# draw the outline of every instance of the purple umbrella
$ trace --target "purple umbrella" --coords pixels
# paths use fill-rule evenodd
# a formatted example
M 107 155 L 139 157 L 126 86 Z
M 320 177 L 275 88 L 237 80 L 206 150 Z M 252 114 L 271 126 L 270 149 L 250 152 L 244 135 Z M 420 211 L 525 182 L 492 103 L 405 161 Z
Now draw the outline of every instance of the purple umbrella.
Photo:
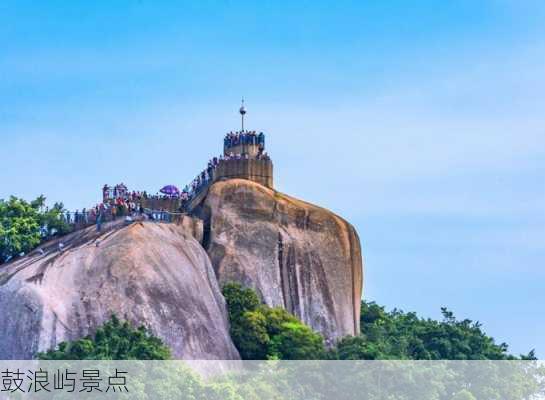
M 171 196 L 178 195 L 180 192 L 178 188 L 176 186 L 172 185 L 168 185 L 159 190 L 161 191 L 160 192 L 166 195 Z

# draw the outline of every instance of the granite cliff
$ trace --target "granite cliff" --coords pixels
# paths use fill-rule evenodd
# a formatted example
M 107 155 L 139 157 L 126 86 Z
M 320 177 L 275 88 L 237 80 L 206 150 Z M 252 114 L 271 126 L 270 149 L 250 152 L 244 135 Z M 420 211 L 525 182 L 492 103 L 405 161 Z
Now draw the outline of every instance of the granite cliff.
M 65 249 L 59 252 L 58 241 L 51 242 L 23 258 L 0 268 L 0 359 L 30 359 L 38 352 L 53 348 L 60 342 L 83 337 L 105 321 L 113 313 L 137 326 L 143 324 L 167 343 L 176 358 L 195 359 L 238 359 L 239 355 L 230 338 L 225 304 L 207 254 L 183 225 L 137 222 L 125 227 L 120 221 L 105 227 L 105 232 L 98 234 L 93 227 L 72 234 L 61 239 Z
M 37 352 L 53 348 L 61 341 L 76 339 L 91 333 L 114 313 L 136 325 L 145 325 L 171 348 L 174 357 L 188 359 L 238 359 L 239 355 L 230 338 L 227 311 L 219 286 L 226 281 L 237 281 L 256 290 L 266 304 L 285 308 L 323 335 L 330 345 L 340 337 L 358 333 L 363 274 L 362 257 L 357 233 L 349 223 L 327 210 L 282 194 L 255 182 L 241 179 L 218 180 L 204 193 L 192 213 L 199 218 L 186 217 L 174 224 L 140 221 L 127 225 L 120 221 L 109 223 L 100 234 L 91 227 L 47 243 L 29 254 L 0 267 L 0 359 L 26 359 L 34 357 Z
M 351 225 L 330 211 L 296 199 L 251 181 L 240 179 L 231 179 L 217 182 L 211 187 L 199 210 L 205 222 L 204 245 L 210 257 L 220 284 L 229 281 L 238 281 L 257 290 L 265 303 L 271 306 L 282 306 L 323 335 L 331 343 L 342 336 L 358 334 L 359 330 L 359 318 L 363 276 L 362 257 L 358 235 Z

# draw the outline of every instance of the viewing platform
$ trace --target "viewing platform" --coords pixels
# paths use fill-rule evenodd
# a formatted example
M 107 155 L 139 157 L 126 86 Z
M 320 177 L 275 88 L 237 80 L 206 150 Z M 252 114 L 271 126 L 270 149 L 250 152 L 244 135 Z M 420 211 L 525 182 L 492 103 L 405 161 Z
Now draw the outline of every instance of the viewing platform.
M 209 187 L 216 181 L 231 179 L 243 179 L 253 181 L 270 189 L 274 189 L 273 170 L 273 162 L 265 150 L 265 136 L 263 132 L 244 130 L 244 118 L 246 110 L 243 104 L 239 111 L 242 119 L 242 130 L 228 132 L 223 139 L 223 154 L 209 160 L 207 167 L 203 170 L 188 184 L 181 190 L 173 185 L 167 185 L 159 191 L 163 194 L 150 195 L 145 192 L 129 192 L 124 183 L 113 186 L 104 185 L 103 190 L 103 203 L 119 206 L 128 202 L 134 202 L 139 207 L 172 212 L 186 212 L 191 213 L 193 209 L 199 205 L 206 196 Z
M 247 154 L 251 157 L 256 157 L 264 151 L 265 147 L 265 136 L 263 132 L 257 133 L 254 131 L 242 131 L 238 132 L 230 132 L 225 135 L 224 142 L 224 156 L 228 156 L 231 154 Z
M 203 239 L 198 226 L 191 215 L 194 209 L 201 205 L 206 196 L 211 185 L 218 181 L 232 179 L 243 179 L 253 181 L 273 190 L 273 162 L 265 150 L 265 134 L 260 132 L 244 130 L 244 117 L 246 110 L 242 105 L 240 112 L 242 119 L 242 130 L 235 132 L 230 132 L 225 135 L 223 143 L 223 154 L 210 160 L 206 169 L 202 170 L 193 180 L 181 190 L 172 184 L 164 187 L 156 194 L 150 194 L 145 191 L 130 191 L 125 184 L 121 183 L 112 186 L 105 184 L 102 189 L 102 203 L 98 204 L 91 208 L 73 212 L 63 211 L 58 217 L 66 223 L 68 232 L 74 232 L 84 229 L 95 224 L 98 231 L 102 230 L 102 226 L 114 221 L 121 221 L 130 222 L 147 219 L 162 222 L 171 222 L 186 226 L 192 226 L 192 234 L 198 239 Z
M 221 160 L 216 168 L 214 172 L 214 181 L 225 179 L 233 179 L 237 178 L 251 180 L 272 189 L 273 187 L 273 166 L 272 162 L 269 158 L 265 159 L 246 159 L 242 158 L 240 159 L 235 159 Z
M 224 179 L 232 179 L 237 178 L 251 180 L 261 184 L 269 188 L 273 189 L 273 165 L 272 161 L 265 151 L 265 136 L 262 131 L 259 134 L 254 131 L 242 131 L 240 132 L 231 132 L 226 135 L 224 139 L 224 146 L 223 157 L 220 158 L 212 174 L 213 181 Z

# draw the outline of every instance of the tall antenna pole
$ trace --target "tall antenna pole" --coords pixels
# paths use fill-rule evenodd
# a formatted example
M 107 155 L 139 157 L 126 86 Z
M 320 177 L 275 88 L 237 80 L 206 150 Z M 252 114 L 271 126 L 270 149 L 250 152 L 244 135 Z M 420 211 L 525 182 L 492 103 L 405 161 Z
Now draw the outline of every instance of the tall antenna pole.
M 244 104 L 244 98 L 242 98 L 242 102 L 241 107 L 240 106 L 239 112 L 241 115 L 241 120 L 242 132 L 244 132 L 244 117 L 246 113 L 246 110 Z

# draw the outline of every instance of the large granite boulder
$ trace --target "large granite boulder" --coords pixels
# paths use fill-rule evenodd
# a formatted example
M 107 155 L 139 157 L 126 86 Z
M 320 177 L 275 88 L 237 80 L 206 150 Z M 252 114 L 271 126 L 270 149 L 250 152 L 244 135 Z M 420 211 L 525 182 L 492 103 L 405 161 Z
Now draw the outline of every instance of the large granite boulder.
M 257 290 L 265 303 L 271 306 L 281 306 L 324 335 L 330 344 L 342 336 L 358 334 L 363 275 L 362 258 L 358 235 L 353 227 L 343 219 L 327 210 L 285 195 L 248 180 L 233 179 L 214 183 L 198 211 L 205 220 L 204 243 L 220 282 L 238 281 Z
M 59 250 L 58 242 L 51 242 L 29 255 L 0 268 L 0 359 L 31 359 L 37 352 L 53 348 L 60 342 L 80 338 L 93 331 L 113 314 L 138 326 L 145 325 L 170 347 L 175 358 L 194 359 L 238 359 L 239 355 L 230 338 L 225 302 L 219 289 L 209 258 L 201 246 L 183 226 L 174 224 L 161 224 L 149 222 L 136 222 L 128 226 L 108 226 L 100 235 L 91 228 L 61 238 L 65 249 Z

